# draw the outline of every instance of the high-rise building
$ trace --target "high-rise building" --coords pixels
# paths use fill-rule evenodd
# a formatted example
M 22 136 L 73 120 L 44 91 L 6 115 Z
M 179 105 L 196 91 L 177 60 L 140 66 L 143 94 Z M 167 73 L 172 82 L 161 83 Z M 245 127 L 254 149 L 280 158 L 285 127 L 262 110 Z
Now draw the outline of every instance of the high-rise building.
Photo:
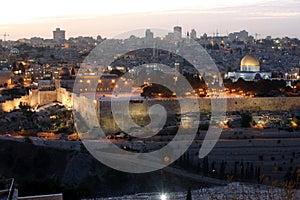
M 154 37 L 153 31 L 152 33 L 150 29 L 147 29 L 145 33 L 146 40 L 152 40 Z
M 176 40 L 180 40 L 182 37 L 182 27 L 178 26 L 175 26 L 173 30 L 174 30 L 174 39 Z
M 231 41 L 236 40 L 243 41 L 247 41 L 249 39 L 249 35 L 247 31 L 243 30 L 239 32 L 230 33 L 228 36 Z
M 195 30 L 193 28 L 190 33 L 190 37 L 193 39 L 196 39 L 197 35 Z
M 53 40 L 56 42 L 60 43 L 64 41 L 65 39 L 65 30 L 60 30 L 60 28 L 55 28 L 57 29 L 53 31 Z

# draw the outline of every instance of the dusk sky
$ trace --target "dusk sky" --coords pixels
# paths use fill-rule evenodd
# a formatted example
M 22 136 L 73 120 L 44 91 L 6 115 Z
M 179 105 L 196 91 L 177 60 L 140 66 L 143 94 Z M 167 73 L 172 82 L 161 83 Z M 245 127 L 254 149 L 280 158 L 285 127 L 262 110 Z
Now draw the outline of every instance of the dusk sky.
M 211 35 L 217 30 L 222 36 L 228 33 L 245 29 L 251 34 L 259 33 L 261 38 L 270 35 L 273 37 L 281 37 L 285 36 L 294 37 L 300 37 L 300 0 L 287 0 L 283 1 L 273 0 L 250 0 L 246 1 L 234 0 L 227 1 L 219 0 L 211 0 L 207 1 L 193 0 L 186 1 L 178 0 L 153 0 L 149 1 L 135 0 L 107 0 L 65 1 L 61 0 L 43 1 L 28 0 L 26 1 L 17 0 L 15 1 L 4 1 L 0 16 L 0 31 L 2 40 L 5 32 L 9 34 L 8 40 L 13 40 L 21 38 L 29 38 L 35 36 L 47 38 L 52 38 L 52 32 L 57 26 L 66 31 L 66 37 L 83 36 L 95 36 L 99 35 L 110 38 L 121 33 L 142 28 L 154 28 L 167 29 L 171 31 L 174 25 L 178 25 L 182 26 L 184 32 L 196 29 L 198 37 L 204 33 Z

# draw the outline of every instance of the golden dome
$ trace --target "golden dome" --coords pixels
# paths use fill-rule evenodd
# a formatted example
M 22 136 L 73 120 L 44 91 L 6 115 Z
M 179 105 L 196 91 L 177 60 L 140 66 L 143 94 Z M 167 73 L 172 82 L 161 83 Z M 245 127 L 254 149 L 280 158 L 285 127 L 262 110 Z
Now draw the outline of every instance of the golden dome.
M 250 55 L 246 55 L 246 57 L 245 55 L 241 61 L 241 64 L 239 65 L 244 66 L 255 66 L 259 67 L 260 66 L 259 62 L 255 57 Z

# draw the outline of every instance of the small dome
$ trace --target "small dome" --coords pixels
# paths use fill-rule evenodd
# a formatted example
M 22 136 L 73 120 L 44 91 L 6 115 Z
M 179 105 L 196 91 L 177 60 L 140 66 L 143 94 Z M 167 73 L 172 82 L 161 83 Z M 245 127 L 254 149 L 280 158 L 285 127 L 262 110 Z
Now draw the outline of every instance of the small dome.
M 19 49 L 15 48 L 13 48 L 10 50 L 10 54 L 14 55 L 18 55 L 20 53 Z
M 61 78 L 65 78 L 70 76 L 70 72 L 68 68 L 69 67 L 62 67 L 62 68 L 59 72 L 60 79 Z

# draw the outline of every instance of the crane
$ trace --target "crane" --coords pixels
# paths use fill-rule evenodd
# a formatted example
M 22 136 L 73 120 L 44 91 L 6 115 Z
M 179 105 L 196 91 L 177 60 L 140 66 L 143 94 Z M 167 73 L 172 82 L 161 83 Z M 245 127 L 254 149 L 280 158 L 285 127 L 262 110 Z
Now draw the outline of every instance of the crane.
M 6 37 L 8 37 L 10 35 L 5 32 L 6 33 L 2 34 L 4 41 L 5 42 L 6 41 Z
M 219 37 L 219 33 L 217 28 L 216 33 L 216 37 Z

